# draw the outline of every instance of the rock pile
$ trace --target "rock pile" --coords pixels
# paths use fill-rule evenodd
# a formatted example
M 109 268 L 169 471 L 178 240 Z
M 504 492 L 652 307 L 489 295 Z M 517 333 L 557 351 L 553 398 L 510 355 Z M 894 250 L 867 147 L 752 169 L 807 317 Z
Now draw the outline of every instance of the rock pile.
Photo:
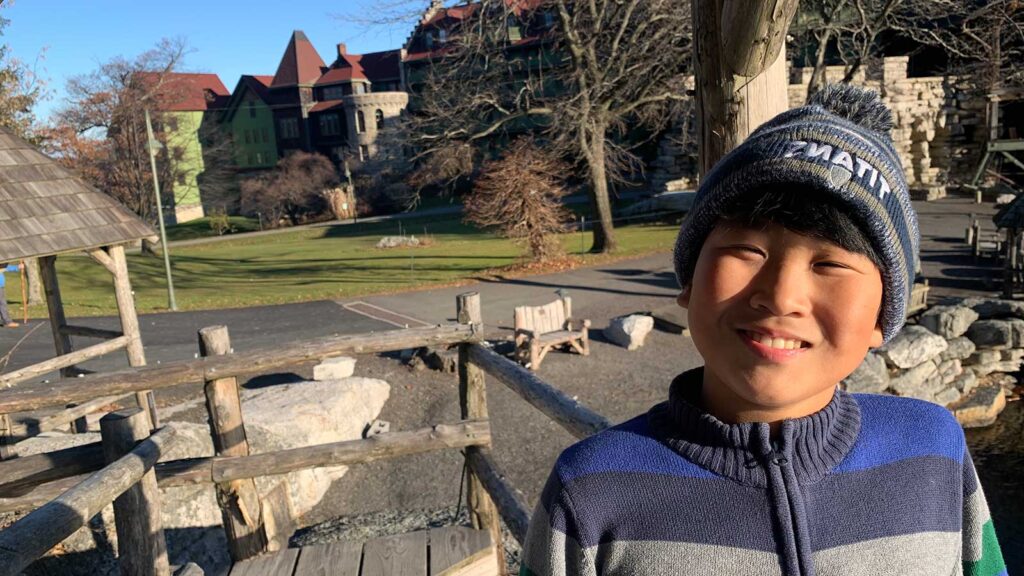
M 888 393 L 925 400 L 948 407 L 964 427 L 985 426 L 991 424 L 1005 405 L 1005 396 L 1016 383 L 1016 378 L 1008 375 L 1018 373 L 1024 360 L 1024 302 L 971 298 L 945 305 L 931 307 L 921 316 L 917 325 L 908 325 L 885 346 L 868 353 L 864 361 L 842 384 L 849 392 Z

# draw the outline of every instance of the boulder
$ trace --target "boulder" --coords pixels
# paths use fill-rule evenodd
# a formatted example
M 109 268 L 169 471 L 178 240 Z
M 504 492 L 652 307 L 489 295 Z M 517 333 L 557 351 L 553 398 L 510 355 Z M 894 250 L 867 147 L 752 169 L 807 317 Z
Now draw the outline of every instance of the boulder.
M 888 363 L 898 368 L 907 369 L 915 367 L 938 356 L 949 347 L 946 339 L 921 326 L 906 326 L 906 327 L 884 347 L 879 350 Z
M 313 379 L 316 381 L 335 380 L 350 377 L 354 372 L 356 359 L 351 357 L 343 356 L 341 357 L 329 358 L 314 366 L 313 375 Z
M 922 314 L 919 320 L 920 324 L 934 333 L 948 339 L 962 336 L 973 322 L 979 319 L 979 314 L 971 308 L 960 305 L 954 306 L 935 306 L 930 308 Z
M 1013 347 L 1014 343 L 1014 332 L 1013 325 L 1007 320 L 980 320 L 973 323 L 969 328 L 965 335 L 979 348 L 1000 349 L 1008 349 Z
M 974 353 L 962 363 L 967 366 L 989 364 L 1002 361 L 1002 356 L 1000 350 L 983 349 L 985 350 L 979 350 Z
M 1013 317 L 1024 318 L 1024 301 L 1005 300 L 985 298 L 967 298 L 962 301 L 961 305 L 968 306 L 977 312 L 982 320 L 988 319 Z
M 934 399 L 935 403 L 943 406 L 947 406 L 952 403 L 955 402 L 961 398 L 961 393 L 954 387 L 948 387 L 935 394 Z
M 420 245 L 420 241 L 414 236 L 385 236 L 380 239 L 376 245 L 376 248 L 381 249 L 400 247 L 415 247 Z
M 614 318 L 610 321 L 609 326 L 603 330 L 604 336 L 612 342 L 633 351 L 642 346 L 648 333 L 654 328 L 654 319 L 648 315 L 633 314 L 627 316 Z
M 963 360 L 969 357 L 976 349 L 974 343 L 967 337 L 962 336 L 948 340 L 948 348 L 939 355 L 940 360 L 958 359 Z
M 870 351 L 854 372 L 841 382 L 845 390 L 852 393 L 882 393 L 889 385 L 890 379 L 884 358 Z
M 1011 373 L 1019 371 L 1021 364 L 1021 360 L 1015 361 L 1000 361 L 970 366 L 970 368 L 977 376 L 985 376 L 997 372 L 1002 372 Z
M 979 386 L 968 395 L 949 407 L 960 424 L 966 428 L 990 426 L 996 419 L 1006 405 L 1006 400 L 1001 387 L 994 385 Z
M 953 359 L 941 362 L 937 365 L 937 370 L 940 378 L 943 384 L 949 384 L 963 372 L 960 360 Z
M 929 401 L 933 400 L 934 395 L 944 387 L 941 380 L 938 376 L 938 372 L 936 364 L 929 360 L 910 369 L 891 379 L 889 388 L 901 396 L 911 397 Z
M 1020 348 L 1013 348 L 1015 349 L 1004 350 L 1000 351 L 1000 355 L 1002 360 L 1019 360 L 1024 359 L 1024 349 Z
M 959 376 L 955 378 L 951 384 L 955 388 L 963 395 L 969 394 L 978 384 L 978 378 L 974 372 L 970 370 L 964 370 Z

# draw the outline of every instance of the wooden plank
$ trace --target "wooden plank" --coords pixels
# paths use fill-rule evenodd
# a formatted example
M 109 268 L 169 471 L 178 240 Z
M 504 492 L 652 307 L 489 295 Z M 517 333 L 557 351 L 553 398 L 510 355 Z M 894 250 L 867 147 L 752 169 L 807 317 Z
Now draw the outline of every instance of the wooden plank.
M 27 381 L 55 370 L 61 370 L 62 374 L 66 375 L 68 369 L 81 362 L 104 355 L 125 347 L 129 341 L 128 336 L 122 336 L 74 351 L 4 374 L 0 378 L 0 387 L 10 387 L 16 384 Z
M 185 383 L 193 383 L 215 378 L 262 374 L 285 367 L 346 354 L 383 352 L 426 346 L 439 346 L 479 340 L 481 330 L 470 325 L 449 324 L 429 327 L 313 339 L 225 356 L 183 361 L 168 362 L 158 365 L 97 374 L 59 383 L 47 383 L 37 382 L 0 391 L 0 413 L 14 413 L 34 410 L 51 406 L 64 406 L 70 402 L 82 402 L 101 396 L 118 395 L 142 390 L 163 388 Z
M 467 455 L 467 460 L 471 469 L 480 480 L 497 507 L 506 525 L 512 534 L 521 545 L 525 542 L 530 516 L 530 510 L 526 504 L 524 495 L 513 487 L 491 456 L 488 451 L 480 450 Z
M 252 557 L 267 551 L 267 537 L 263 523 L 263 513 L 259 495 L 253 479 L 240 479 L 216 483 L 216 494 L 232 559 L 237 561 Z M 204 386 L 210 431 L 216 455 L 230 457 L 244 457 L 250 455 L 241 409 L 241 404 L 236 377 L 208 379 Z M 211 326 L 199 330 L 199 341 L 200 355 L 204 357 L 228 355 L 230 351 L 230 337 L 226 326 Z
M 230 572 L 230 576 L 292 576 L 300 550 L 296 548 L 290 548 L 280 552 L 256 557 L 244 560 L 235 564 Z
M 378 538 L 365 543 L 363 550 L 363 561 L 362 576 L 427 576 L 427 547 L 429 539 L 429 533 L 426 529 L 405 534 Z
M 469 420 L 448 425 L 443 424 L 412 431 L 382 434 L 366 439 L 352 440 L 297 448 L 243 457 L 196 458 L 163 462 L 155 467 L 160 487 L 191 485 L 201 483 L 222 482 L 278 474 L 315 467 L 358 464 L 376 460 L 451 448 L 491 445 L 489 422 L 480 420 Z M 0 494 L 20 492 L 41 483 L 99 469 L 104 464 L 94 443 L 52 453 L 29 456 L 0 463 Z M 12 500 L 4 503 L 8 509 L 32 508 L 38 497 L 22 505 Z
M 430 563 L 430 576 L 451 576 L 459 573 L 482 557 L 493 556 L 493 544 L 489 532 L 482 530 L 477 530 L 462 526 L 450 526 L 429 529 Z
M 151 466 L 135 484 L 131 486 L 114 500 L 114 509 L 117 538 L 118 558 L 122 576 L 171 576 L 161 515 L 160 496 L 154 473 Z M 112 464 L 132 450 L 136 443 L 149 436 L 150 422 L 148 415 L 140 408 L 134 407 L 108 414 L 100 420 L 103 450 L 108 463 Z
M 295 513 L 287 481 L 281 481 L 271 490 L 263 496 L 261 503 L 261 518 L 267 541 L 267 551 L 273 551 L 286 550 L 290 539 L 296 528 Z
M 142 442 L 129 453 L 112 464 L 95 473 L 73 488 L 12 524 L 0 533 L 0 576 L 13 576 L 19 574 L 31 563 L 68 537 L 122 493 L 141 479 L 160 457 L 174 443 L 176 431 L 172 428 L 164 427 Z
M 528 370 L 489 349 L 477 344 L 468 345 L 469 361 L 481 367 L 489 374 L 496 377 L 532 405 L 578 438 L 584 438 L 610 427 L 611 423 L 601 415 L 581 405 Z
M 337 541 L 326 545 L 308 546 L 302 548 L 295 568 L 295 576 L 359 576 L 363 547 L 363 543 L 348 541 Z

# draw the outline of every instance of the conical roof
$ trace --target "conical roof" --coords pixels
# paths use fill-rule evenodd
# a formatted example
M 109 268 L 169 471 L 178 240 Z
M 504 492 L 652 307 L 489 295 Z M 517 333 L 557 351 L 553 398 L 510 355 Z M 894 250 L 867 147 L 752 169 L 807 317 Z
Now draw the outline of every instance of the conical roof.
M 272 88 L 302 84 L 311 86 L 319 78 L 326 66 L 324 62 L 307 37 L 301 30 L 295 30 L 290 40 L 271 84 Z
M 156 234 L 152 228 L 114 199 L 89 185 L 6 129 L 0 126 L 0 263 L 130 242 Z

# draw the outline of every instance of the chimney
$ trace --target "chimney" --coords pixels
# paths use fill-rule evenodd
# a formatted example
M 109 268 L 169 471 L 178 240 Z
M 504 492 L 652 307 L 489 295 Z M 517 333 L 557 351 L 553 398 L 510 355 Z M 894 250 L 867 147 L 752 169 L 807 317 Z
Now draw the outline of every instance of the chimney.
M 345 55 L 347 54 L 347 48 L 345 43 L 338 43 L 337 46 L 337 54 L 339 58 L 341 58 Z

